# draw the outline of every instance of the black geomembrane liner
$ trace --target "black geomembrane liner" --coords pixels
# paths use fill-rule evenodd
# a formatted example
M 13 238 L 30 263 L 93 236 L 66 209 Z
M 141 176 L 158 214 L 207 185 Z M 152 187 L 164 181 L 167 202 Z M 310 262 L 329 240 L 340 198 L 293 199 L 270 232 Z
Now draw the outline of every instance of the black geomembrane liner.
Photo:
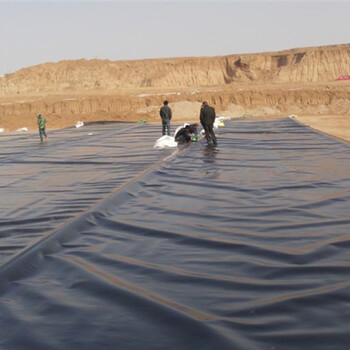
M 350 148 L 348 144 L 314 131 L 288 118 L 272 120 L 231 120 L 218 131 L 218 147 L 207 147 L 204 140 L 174 149 L 156 150 L 153 146 L 160 133 L 160 124 L 115 124 L 89 125 L 79 129 L 67 129 L 51 132 L 49 144 L 39 144 L 37 135 L 5 135 L 0 137 L 0 214 L 0 349 L 124 349 L 137 350 L 160 349 L 174 350 L 219 349 L 348 349 L 350 338 L 350 253 Z

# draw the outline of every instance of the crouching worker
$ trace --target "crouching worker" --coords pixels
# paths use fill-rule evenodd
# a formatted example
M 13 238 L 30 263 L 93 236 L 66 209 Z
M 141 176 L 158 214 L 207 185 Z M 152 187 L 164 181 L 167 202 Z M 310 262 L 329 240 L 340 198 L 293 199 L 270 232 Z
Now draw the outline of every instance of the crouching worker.
M 176 134 L 175 137 L 175 141 L 179 143 L 184 143 L 189 142 L 191 141 L 190 130 L 190 126 L 188 123 L 186 126 L 181 128 Z
M 43 136 L 44 136 L 46 141 L 48 141 L 49 140 L 47 135 L 46 132 L 46 119 L 41 116 L 41 114 L 38 114 L 37 116 L 37 120 L 41 142 L 43 142 Z

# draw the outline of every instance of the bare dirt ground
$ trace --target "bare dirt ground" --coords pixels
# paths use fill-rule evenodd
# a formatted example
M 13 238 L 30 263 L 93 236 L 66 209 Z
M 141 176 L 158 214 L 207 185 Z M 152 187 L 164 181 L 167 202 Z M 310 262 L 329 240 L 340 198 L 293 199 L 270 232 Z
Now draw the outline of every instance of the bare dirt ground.
M 313 116 L 299 116 L 295 118 L 303 124 L 315 129 L 321 131 L 325 133 L 350 142 L 350 116 L 329 115 L 325 116 L 315 115 Z

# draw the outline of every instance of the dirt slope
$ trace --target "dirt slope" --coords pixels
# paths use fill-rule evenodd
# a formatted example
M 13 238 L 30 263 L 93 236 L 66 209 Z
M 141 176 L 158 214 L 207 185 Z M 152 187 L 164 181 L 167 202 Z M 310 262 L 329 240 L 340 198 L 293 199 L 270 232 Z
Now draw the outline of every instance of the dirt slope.
M 174 109 L 174 120 L 198 119 L 198 101 L 207 100 L 214 105 L 219 113 L 230 116 L 252 115 L 257 116 L 282 116 L 288 114 L 316 115 L 321 114 L 349 115 L 350 107 L 350 82 L 334 82 L 335 77 L 350 73 L 350 44 L 330 46 L 303 48 L 276 52 L 212 57 L 162 59 L 129 61 L 87 60 L 63 61 L 56 63 L 47 63 L 23 69 L 0 78 L 0 126 L 12 130 L 18 127 L 35 127 L 35 113 L 42 113 L 50 120 L 49 127 L 59 127 L 73 125 L 78 120 L 158 120 L 158 108 L 166 97 Z
M 227 84 L 252 82 L 257 83 L 267 82 L 271 83 L 320 82 L 331 82 L 339 75 L 348 73 L 350 65 L 350 44 L 323 47 L 296 49 L 277 52 L 213 57 L 161 59 L 128 61 L 89 60 L 63 61 L 56 63 L 48 63 L 26 68 L 0 78 L 0 94 L 30 94 L 40 92 L 71 92 L 95 90 L 105 91 L 115 91 L 121 88 L 130 88 L 134 89 L 146 87 L 161 88 L 188 87 L 204 87 Z

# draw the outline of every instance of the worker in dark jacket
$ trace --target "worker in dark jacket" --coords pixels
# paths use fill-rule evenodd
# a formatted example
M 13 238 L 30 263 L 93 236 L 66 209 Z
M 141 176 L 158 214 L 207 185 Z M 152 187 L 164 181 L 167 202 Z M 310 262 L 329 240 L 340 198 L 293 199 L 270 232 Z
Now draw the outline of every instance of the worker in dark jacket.
M 202 104 L 200 114 L 200 121 L 205 131 L 205 135 L 208 143 L 208 145 L 217 145 L 217 142 L 215 134 L 213 130 L 213 128 L 214 122 L 216 117 L 215 110 L 212 106 L 211 108 L 205 100 Z
M 191 141 L 190 130 L 190 126 L 188 123 L 186 126 L 181 128 L 176 134 L 175 137 L 175 141 L 179 143 L 184 143 L 189 142 Z
M 162 120 L 162 133 L 164 136 L 167 131 L 167 135 L 170 135 L 170 121 L 172 117 L 172 111 L 170 107 L 168 105 L 168 101 L 164 100 L 163 105 L 160 109 L 159 113 Z

